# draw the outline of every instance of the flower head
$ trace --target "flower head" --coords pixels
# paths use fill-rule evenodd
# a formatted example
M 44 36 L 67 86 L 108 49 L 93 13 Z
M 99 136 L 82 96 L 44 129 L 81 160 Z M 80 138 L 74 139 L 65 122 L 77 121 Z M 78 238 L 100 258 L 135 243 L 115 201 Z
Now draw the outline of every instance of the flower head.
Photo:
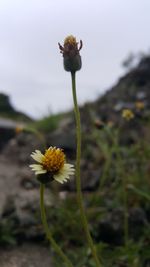
M 55 180 L 60 183 L 64 183 L 71 177 L 69 176 L 74 174 L 74 166 L 71 164 L 66 163 L 66 158 L 64 153 L 62 149 L 54 147 L 48 147 L 50 148 L 46 149 L 44 154 L 40 153 L 42 152 L 38 150 L 35 150 L 35 152 L 32 152 L 31 157 L 39 164 L 34 164 L 30 165 L 31 168 L 39 178 L 40 182 L 48 182 L 54 179 Z
M 107 122 L 107 127 L 112 128 L 114 127 L 114 122 L 110 120 L 110 121 Z
M 135 104 L 136 109 L 139 111 L 143 110 L 145 106 L 144 102 L 140 101 L 137 101 Z
M 94 124 L 94 126 L 98 129 L 103 129 L 105 127 L 105 123 L 102 121 L 98 119 L 95 119 Z
M 66 37 L 64 41 L 64 46 L 63 46 L 59 43 L 58 43 L 60 50 L 60 51 L 63 55 L 64 63 L 64 67 L 66 71 L 75 72 L 78 70 L 82 69 L 81 68 L 82 63 L 81 62 L 81 57 L 79 53 L 83 45 L 81 40 L 80 39 L 80 44 L 78 48 L 78 42 L 77 42 L 75 37 L 71 35 L 67 37 Z
M 132 110 L 128 109 L 124 109 L 122 112 L 122 117 L 126 120 L 128 121 L 134 118 L 134 112 L 133 114 Z
M 18 125 L 17 127 L 16 125 L 15 132 L 17 134 L 19 134 L 24 131 L 24 127 L 20 125 Z

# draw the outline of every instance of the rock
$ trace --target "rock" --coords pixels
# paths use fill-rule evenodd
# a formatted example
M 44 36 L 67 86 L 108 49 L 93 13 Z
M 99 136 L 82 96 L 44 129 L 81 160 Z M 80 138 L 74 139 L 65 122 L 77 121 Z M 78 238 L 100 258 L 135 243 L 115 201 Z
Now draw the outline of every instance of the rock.
M 130 209 L 129 214 L 129 227 L 131 236 L 135 239 L 133 240 L 138 240 L 139 238 L 139 236 L 141 236 L 143 232 L 143 229 L 149 225 L 145 211 L 140 207 L 132 207 L 134 208 Z
M 31 158 L 30 156 L 32 152 L 36 149 L 41 149 L 39 148 L 43 145 L 41 143 L 33 134 L 21 133 L 21 134 L 10 140 L 10 141 L 5 147 L 3 151 L 3 155 L 9 160 L 10 160 L 15 163 L 20 164 L 26 164 L 26 167 L 31 162 Z M 12 156 L 13 154 L 13 158 Z
M 121 102 L 119 102 L 114 106 L 114 110 L 117 112 L 118 112 L 125 108 L 125 102 L 119 101 Z
M 146 93 L 142 91 L 138 91 L 140 92 L 137 92 L 136 97 L 138 100 L 142 100 L 146 98 Z
M 41 245 L 41 246 L 34 243 L 26 243 L 24 244 L 19 246 L 15 248 L 4 250 L 2 247 L 0 250 L 0 260 L 1 258 L 0 266 L 3 267 L 48 267 L 52 267 L 51 258 L 52 258 L 50 249 L 47 247 Z
M 71 131 L 65 132 L 55 131 L 53 134 L 49 135 L 47 140 L 48 146 L 54 146 L 59 147 L 64 149 L 65 153 L 67 153 L 68 156 L 72 156 L 72 154 L 75 154 L 76 146 L 76 140 L 75 133 L 74 133 Z
M 30 177 L 26 177 L 26 176 L 21 178 L 21 180 L 20 184 L 24 189 L 29 190 L 36 188 L 40 187 L 39 186 L 39 181 L 38 183 L 37 179 L 31 179 L 31 174 Z
M 15 196 L 9 195 L 8 195 L 5 202 L 2 213 L 2 217 L 8 217 L 14 213 L 16 209 L 15 204 Z
M 145 260 L 145 261 L 143 265 L 143 267 L 150 267 L 150 259 L 149 259 Z
M 101 219 L 99 223 L 98 228 L 96 231 L 98 240 L 109 244 L 118 245 L 122 245 L 123 243 L 123 221 L 123 213 L 122 209 L 116 209 L 105 216 Z
M 124 241 L 124 231 L 123 227 L 124 223 L 124 213 L 123 209 L 115 208 L 117 209 L 108 212 L 100 221 L 98 227 L 98 229 L 96 229 L 97 237 L 98 240 L 109 244 L 118 245 L 122 245 Z M 135 207 L 129 210 L 129 218 L 128 216 L 129 224 L 129 230 L 130 238 L 132 235 L 133 240 L 139 241 L 140 237 L 142 234 L 145 227 L 148 227 L 148 223 L 145 212 L 141 207 Z

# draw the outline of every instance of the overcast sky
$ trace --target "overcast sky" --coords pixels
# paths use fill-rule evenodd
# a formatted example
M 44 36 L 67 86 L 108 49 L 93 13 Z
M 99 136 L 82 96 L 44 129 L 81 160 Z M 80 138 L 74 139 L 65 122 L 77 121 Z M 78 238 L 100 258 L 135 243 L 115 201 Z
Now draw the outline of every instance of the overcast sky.
M 140 51 L 148 52 L 150 45 L 150 36 L 149 32 L 150 18 L 150 0 L 78 0 L 74 1 L 68 0 L 0 0 L 0 91 L 9 94 L 14 105 L 19 109 L 35 117 L 46 115 L 50 112 L 56 112 L 72 107 L 72 100 L 70 79 L 70 75 L 63 70 L 62 57 L 59 52 L 57 42 L 63 43 L 64 38 L 72 33 L 78 40 L 82 39 L 84 44 L 81 53 L 83 66 L 81 71 L 77 74 L 77 82 L 78 98 L 80 103 L 94 99 L 107 89 L 113 85 L 124 71 L 120 64 L 130 52 L 136 53 Z

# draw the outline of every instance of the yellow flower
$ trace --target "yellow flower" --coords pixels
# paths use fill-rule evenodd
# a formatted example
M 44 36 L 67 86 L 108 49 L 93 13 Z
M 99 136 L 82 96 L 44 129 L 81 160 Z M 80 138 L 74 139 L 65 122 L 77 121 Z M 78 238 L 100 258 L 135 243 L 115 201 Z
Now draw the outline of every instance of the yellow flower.
M 15 131 L 16 134 L 18 134 L 22 132 L 23 132 L 24 128 L 23 126 L 18 126 L 20 125 L 16 126 Z
M 145 105 L 142 101 L 137 101 L 135 104 L 136 109 L 139 110 L 139 111 L 144 109 Z
M 71 177 L 69 176 L 74 174 L 74 166 L 71 164 L 66 163 L 66 160 L 64 152 L 63 153 L 62 149 L 54 147 L 50 147 L 47 149 L 43 155 L 40 150 L 35 150 L 35 152 L 32 152 L 31 157 L 39 164 L 34 164 L 30 165 L 31 169 L 34 171 L 36 175 L 42 175 L 47 174 L 49 178 L 48 181 L 52 180 L 51 179 L 51 178 L 62 184 L 63 183 L 67 181 L 67 180 Z M 42 179 L 43 178 L 39 179 L 42 180 Z
M 132 110 L 128 109 L 124 109 L 122 112 L 122 117 L 128 121 L 134 118 L 134 112 L 133 114 Z
M 75 47 L 76 47 L 77 44 L 76 39 L 73 35 L 69 35 L 71 36 L 66 37 L 64 41 L 64 47 L 66 47 L 70 45 L 70 46 Z
M 61 54 L 62 52 L 64 63 L 64 68 L 66 71 L 75 72 L 81 69 L 82 64 L 81 60 L 81 56 L 80 56 L 79 52 L 81 49 L 83 45 L 82 41 L 80 39 L 80 44 L 78 48 L 78 42 L 77 42 L 75 37 L 71 35 L 67 37 L 66 37 L 64 41 L 64 46 L 63 46 L 59 43 L 58 43 Z
M 103 129 L 105 127 L 105 123 L 102 121 L 98 119 L 95 119 L 94 124 L 97 129 Z
M 109 128 L 113 128 L 114 124 L 114 122 L 113 121 L 109 121 L 108 120 L 107 125 Z

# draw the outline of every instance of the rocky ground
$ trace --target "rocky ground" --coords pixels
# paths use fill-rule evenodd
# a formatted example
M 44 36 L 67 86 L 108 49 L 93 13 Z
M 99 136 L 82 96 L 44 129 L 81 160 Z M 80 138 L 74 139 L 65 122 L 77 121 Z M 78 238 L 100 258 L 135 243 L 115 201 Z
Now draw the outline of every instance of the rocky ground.
M 6 249 L 0 249 L 0 266 L 3 267 L 48 267 L 52 267 L 52 265 L 50 259 L 50 253 L 49 249 L 46 248 L 41 246 L 29 243 L 23 245 L 10 250 Z
M 8 217 L 12 219 L 18 232 L 18 241 L 20 245 L 14 248 L 8 249 L 0 248 L 0 267 L 39 267 L 43 266 L 46 267 L 50 267 L 50 250 L 42 245 L 36 245 L 36 238 L 43 238 L 43 234 L 41 228 L 41 224 L 39 220 L 38 225 L 33 214 L 35 209 L 38 210 L 39 208 L 39 191 L 38 184 L 33 179 L 32 183 L 28 178 L 31 174 L 28 166 L 24 166 L 19 167 L 19 165 L 12 162 L 4 156 L 0 156 L 0 168 L 1 172 L 0 187 L 0 208 L 1 218 L 4 222 Z M 27 239 L 25 244 L 23 239 Z M 32 242 L 28 242 L 29 240 L 33 240 L 33 244 Z M 25 231 L 28 234 L 24 235 Z M 47 204 L 49 200 L 47 197 Z

